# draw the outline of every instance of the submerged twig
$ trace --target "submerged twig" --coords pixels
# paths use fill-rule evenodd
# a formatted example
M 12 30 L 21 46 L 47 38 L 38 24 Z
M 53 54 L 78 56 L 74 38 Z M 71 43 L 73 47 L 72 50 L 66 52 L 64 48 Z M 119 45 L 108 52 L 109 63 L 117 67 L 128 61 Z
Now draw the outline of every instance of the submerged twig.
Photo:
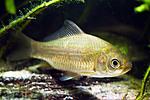
M 0 29 L 0 37 L 5 34 L 4 33 L 4 32 L 11 28 L 15 26 L 19 23 L 23 22 L 23 20 L 27 19 L 29 17 L 38 10 L 42 8 L 46 7 L 52 4 L 60 2 L 62 0 L 50 0 L 52 1 L 44 2 L 41 4 L 32 9 L 30 9 L 32 10 L 28 12 L 28 13 L 21 17 L 13 21 L 8 25 L 3 27 L 3 28 Z
M 139 96 L 135 99 L 138 100 L 142 100 L 145 90 L 146 84 L 146 82 L 150 73 L 150 66 L 149 66 L 142 81 L 142 83 L 141 90 Z

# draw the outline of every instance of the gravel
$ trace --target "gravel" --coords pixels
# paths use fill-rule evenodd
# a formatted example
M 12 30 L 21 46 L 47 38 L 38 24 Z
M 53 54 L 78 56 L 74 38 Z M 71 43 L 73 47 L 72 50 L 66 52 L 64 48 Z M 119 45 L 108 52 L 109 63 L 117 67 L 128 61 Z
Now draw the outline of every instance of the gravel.
M 79 100 L 83 99 L 90 100 L 107 100 L 114 99 L 118 100 L 125 99 L 135 99 L 139 91 L 138 89 L 134 88 L 129 84 L 136 84 L 131 82 L 129 79 L 116 78 L 104 79 L 96 79 L 83 77 L 77 80 L 71 80 L 63 82 L 59 80 L 58 76 L 63 75 L 58 72 L 54 72 L 52 76 L 52 74 L 43 74 L 29 73 L 31 72 L 24 70 L 20 70 L 22 71 L 10 71 L 0 74 L 0 95 L 3 100 L 12 99 L 20 99 L 18 100 L 24 99 L 28 100 L 29 99 L 33 99 L 37 100 L 42 99 L 61 100 Z

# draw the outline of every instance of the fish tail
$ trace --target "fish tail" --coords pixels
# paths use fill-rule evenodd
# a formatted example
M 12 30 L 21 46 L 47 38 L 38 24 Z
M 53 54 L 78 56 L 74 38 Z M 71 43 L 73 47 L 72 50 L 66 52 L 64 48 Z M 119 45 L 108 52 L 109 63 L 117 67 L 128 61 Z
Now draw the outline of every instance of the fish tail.
M 32 49 L 32 43 L 36 41 L 32 40 L 24 34 L 21 32 L 12 32 L 11 34 L 11 38 L 9 43 L 8 46 L 7 50 L 6 51 L 6 57 L 7 61 L 12 61 L 23 60 L 28 58 L 31 57 Z

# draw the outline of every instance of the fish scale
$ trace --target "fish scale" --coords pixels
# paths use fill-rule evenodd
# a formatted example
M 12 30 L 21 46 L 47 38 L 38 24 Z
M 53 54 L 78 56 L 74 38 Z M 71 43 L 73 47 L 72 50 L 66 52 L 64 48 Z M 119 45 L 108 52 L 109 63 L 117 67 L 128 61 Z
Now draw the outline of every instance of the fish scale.
M 84 58 L 80 56 L 77 58 L 72 57 L 74 56 L 70 56 L 66 55 L 68 56 L 54 55 L 56 56 L 51 57 L 51 61 L 53 64 L 54 68 L 67 71 L 70 70 L 68 71 L 78 72 L 82 71 L 80 72 L 85 71 L 92 71 L 95 65 L 94 66 L 94 61 L 91 59 L 82 59 Z
M 68 48 L 66 49 L 73 48 L 83 49 L 83 50 L 81 51 L 80 49 L 81 52 L 84 51 L 84 48 L 85 49 L 93 51 L 91 50 L 97 50 L 104 47 L 111 44 L 109 44 L 109 43 L 99 39 L 100 38 L 95 37 L 91 35 L 85 34 L 76 34 L 78 35 L 69 36 L 69 38 L 67 37 L 62 38 L 52 41 L 51 41 L 47 44 L 42 44 L 44 45 L 62 48 Z

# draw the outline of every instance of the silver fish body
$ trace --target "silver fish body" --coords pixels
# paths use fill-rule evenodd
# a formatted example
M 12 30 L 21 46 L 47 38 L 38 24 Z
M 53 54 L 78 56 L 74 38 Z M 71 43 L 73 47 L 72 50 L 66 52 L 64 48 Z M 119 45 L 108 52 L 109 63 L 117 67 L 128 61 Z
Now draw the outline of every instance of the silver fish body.
M 96 77 L 112 77 L 121 75 L 129 71 L 132 67 L 131 63 L 128 58 L 124 55 L 116 48 L 113 45 L 106 41 L 102 39 L 92 35 L 84 33 L 77 25 L 72 22 L 68 20 L 66 20 L 63 27 L 56 32 L 51 36 L 45 38 L 46 42 L 41 42 L 33 40 L 23 35 L 21 39 L 19 39 L 22 36 L 18 36 L 18 41 L 20 40 L 25 41 L 27 41 L 22 43 L 27 43 L 22 47 L 26 48 L 24 52 L 19 54 L 24 54 L 24 57 L 28 55 L 28 56 L 46 61 L 48 63 L 55 69 L 61 70 L 64 71 L 83 76 Z M 28 49 L 28 53 L 26 53 L 27 51 Z M 19 57 L 14 57 L 17 58 Z
M 131 64 L 128 60 L 128 58 L 123 55 L 111 44 L 106 41 L 95 36 L 90 35 L 85 33 L 76 25 L 72 22 L 70 21 L 66 21 L 64 26 L 56 33 L 55 32 L 56 37 L 52 41 L 44 42 L 32 42 L 32 57 L 41 59 L 46 61 L 54 68 L 60 70 L 67 71 L 79 74 L 80 75 L 98 77 L 111 77 L 120 75 L 125 73 L 131 69 Z M 112 68 L 110 64 L 112 59 L 120 59 L 115 62 L 117 63 L 121 63 L 117 69 L 113 68 Z

